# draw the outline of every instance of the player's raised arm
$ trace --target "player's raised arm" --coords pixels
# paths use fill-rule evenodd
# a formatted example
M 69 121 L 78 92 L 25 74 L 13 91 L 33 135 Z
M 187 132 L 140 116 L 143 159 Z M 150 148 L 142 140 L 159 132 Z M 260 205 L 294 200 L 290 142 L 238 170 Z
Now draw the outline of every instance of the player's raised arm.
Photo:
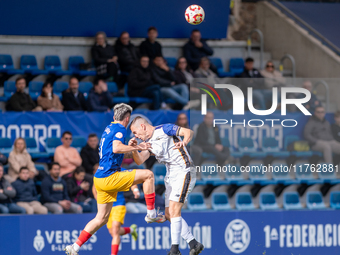
M 122 154 L 126 153 L 141 150 L 139 151 L 144 151 L 149 149 L 151 147 L 150 143 L 142 143 L 138 145 L 132 145 L 134 146 L 124 144 L 119 140 L 114 140 L 112 143 L 112 149 L 113 153 Z
M 137 165 L 140 165 L 146 161 L 150 156 L 150 152 L 146 150 L 145 151 L 137 152 L 139 151 L 134 151 L 132 152 L 132 156 L 134 160 Z M 133 146 L 137 145 L 137 141 L 135 137 L 131 139 L 130 140 L 128 144 L 132 146 Z M 141 143 L 142 144 L 145 142 Z
M 184 136 L 183 141 L 185 144 L 186 145 L 191 141 L 194 134 L 194 132 L 190 129 L 181 127 L 179 130 L 179 136 Z

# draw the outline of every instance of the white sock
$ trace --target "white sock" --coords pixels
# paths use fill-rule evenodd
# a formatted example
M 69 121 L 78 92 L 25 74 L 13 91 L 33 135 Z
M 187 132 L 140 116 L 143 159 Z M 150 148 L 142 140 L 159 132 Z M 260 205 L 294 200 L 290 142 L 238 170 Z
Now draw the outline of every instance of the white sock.
M 190 231 L 188 225 L 184 219 L 182 217 L 182 222 L 181 235 L 184 240 L 188 243 L 194 239 L 195 239 L 191 232 Z
M 147 214 L 148 214 L 150 218 L 156 218 L 156 210 L 154 209 L 150 210 L 147 210 Z
M 182 223 L 182 217 L 174 217 L 176 218 L 171 218 L 171 235 L 172 245 L 179 245 L 181 235 Z
M 78 252 L 79 252 L 80 248 L 80 246 L 76 243 L 75 242 L 72 246 L 75 251 Z

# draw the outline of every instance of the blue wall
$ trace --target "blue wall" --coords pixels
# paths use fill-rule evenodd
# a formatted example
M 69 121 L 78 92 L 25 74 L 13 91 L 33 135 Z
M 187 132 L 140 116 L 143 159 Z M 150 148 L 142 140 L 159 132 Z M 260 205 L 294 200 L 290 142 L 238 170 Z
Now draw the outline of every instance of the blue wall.
M 130 32 L 131 37 L 145 37 L 148 26 L 156 26 L 159 31 L 159 37 L 166 38 L 187 38 L 193 28 L 199 28 L 205 38 L 226 38 L 228 22 L 230 0 L 198 0 L 194 3 L 200 5 L 204 8 L 206 15 L 205 21 L 197 27 L 189 24 L 185 21 L 184 14 L 186 8 L 193 3 L 188 0 L 145 0 L 141 1 L 137 0 L 131 0 L 127 1 L 119 0 L 59 0 L 55 1 L 35 0 L 28 1 L 24 0 L 0 0 L 0 7 L 1 12 L 0 19 L 0 34 L 5 35 L 25 35 L 48 36 L 82 36 L 89 37 L 94 36 L 97 31 L 105 31 L 109 37 L 117 37 L 122 31 L 126 31 Z

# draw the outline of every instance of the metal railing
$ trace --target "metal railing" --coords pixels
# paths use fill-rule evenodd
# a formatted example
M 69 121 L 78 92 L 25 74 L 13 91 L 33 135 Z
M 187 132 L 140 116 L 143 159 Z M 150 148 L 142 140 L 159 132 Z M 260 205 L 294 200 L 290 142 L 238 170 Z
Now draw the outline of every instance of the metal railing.
M 252 56 L 251 55 L 251 51 L 252 43 L 251 36 L 253 33 L 257 33 L 259 35 L 260 39 L 260 69 L 262 69 L 264 68 L 263 63 L 263 47 L 264 49 L 263 44 L 264 46 L 263 37 L 263 33 L 258 29 L 254 29 L 249 33 L 247 41 L 248 57 Z
M 325 88 L 326 94 L 326 110 L 328 113 L 330 109 L 329 108 L 329 97 L 330 99 L 329 91 L 329 87 L 328 83 L 327 83 L 323 80 L 319 80 L 321 81 L 317 81 L 314 85 L 314 89 L 315 89 L 320 85 L 321 85 Z
M 295 60 L 293 56 L 289 54 L 285 54 L 281 59 L 280 62 L 279 69 L 282 74 L 284 71 L 283 67 L 283 63 L 285 59 L 289 59 L 290 60 L 292 65 L 292 69 L 291 74 L 294 79 L 296 76 L 296 65 Z
M 303 20 L 285 6 L 277 0 L 270 0 L 269 2 L 275 3 L 275 6 L 279 8 L 281 12 L 285 14 L 295 21 L 299 26 L 303 25 L 309 34 L 315 37 L 319 40 L 321 41 L 321 43 L 328 47 L 332 50 L 337 54 L 340 55 L 340 49 L 316 30 Z

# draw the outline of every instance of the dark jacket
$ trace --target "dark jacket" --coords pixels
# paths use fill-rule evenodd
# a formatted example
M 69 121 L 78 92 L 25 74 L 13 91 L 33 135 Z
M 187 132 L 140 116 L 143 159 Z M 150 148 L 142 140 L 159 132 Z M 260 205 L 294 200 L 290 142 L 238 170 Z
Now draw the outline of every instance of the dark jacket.
M 4 155 L 1 153 L 0 154 L 0 162 L 2 165 L 6 165 L 8 162 L 8 158 Z
M 32 111 L 36 106 L 36 105 L 30 96 L 30 95 L 24 92 L 23 93 L 19 92 L 17 92 L 13 94 L 9 100 L 6 106 L 6 109 L 9 111 Z
M 87 110 L 87 106 L 85 97 L 84 97 L 83 93 L 79 92 L 78 93 L 77 97 L 76 98 L 70 89 L 68 89 L 62 92 L 62 103 L 64 106 L 64 110 L 67 111 L 85 111 Z
M 155 58 L 157 56 L 163 56 L 162 53 L 162 46 L 156 41 L 153 43 L 150 42 L 148 38 L 147 38 L 140 44 L 139 48 L 141 56 L 148 56 L 150 59 L 151 60 Z
M 16 191 L 16 195 L 14 199 L 15 202 L 27 202 L 36 201 L 38 200 L 37 195 L 37 191 L 34 183 L 32 179 L 28 179 L 27 181 L 24 181 L 19 178 L 14 182 L 12 184 Z
M 339 126 L 334 123 L 331 125 L 331 128 L 333 137 L 336 141 L 340 142 L 340 126 Z
M 11 203 L 13 198 L 16 196 L 16 191 L 7 180 L 3 177 L 0 180 L 0 189 L 4 190 L 3 191 L 3 193 L 0 193 L 0 204 L 9 203 Z
M 203 47 L 199 48 L 197 48 L 190 38 L 190 40 L 184 45 L 183 50 L 183 54 L 185 58 L 186 58 L 188 62 L 190 67 L 194 70 L 196 70 L 199 66 L 200 61 L 202 57 L 210 56 L 213 55 L 213 51 L 202 38 L 201 41 L 202 45 L 203 43 Z
M 149 68 L 143 68 L 142 66 L 138 65 L 129 73 L 128 80 L 128 95 L 134 97 L 141 96 L 146 88 L 152 85 L 153 85 L 152 74 L 151 69 Z
M 156 83 L 154 84 L 158 84 L 162 87 L 171 87 L 171 82 L 174 82 L 175 80 L 171 70 L 167 71 L 157 66 L 153 65 L 151 68 L 151 69 L 153 80 Z
M 112 58 L 112 57 L 116 56 L 115 48 L 113 46 L 106 43 L 106 47 L 105 48 L 96 44 L 97 45 L 92 46 L 91 50 L 91 54 L 94 61 L 95 66 L 98 66 L 103 64 L 107 64 L 107 60 Z
M 126 72 L 130 72 L 136 64 L 138 64 L 139 59 L 138 55 L 137 50 L 133 44 L 130 41 L 128 45 L 123 45 L 119 39 L 118 38 L 115 44 L 115 49 L 117 53 L 118 58 L 118 62 L 120 66 L 121 71 Z
M 82 160 L 82 165 L 85 169 L 87 173 L 93 175 L 93 166 L 98 163 L 99 163 L 99 158 L 98 147 L 94 151 L 87 143 L 82 149 L 80 153 Z
M 68 179 L 67 180 L 67 187 L 68 193 L 72 202 L 75 202 L 75 199 L 79 191 L 80 193 L 81 189 L 81 188 L 78 184 L 77 186 L 77 182 L 75 178 L 70 178 Z M 83 190 L 82 194 L 77 198 L 79 200 L 76 202 L 84 202 L 87 198 L 91 198 L 90 197 L 91 192 L 90 194 L 91 187 L 88 192 Z
M 239 76 L 241 78 L 249 78 L 247 79 L 242 79 L 239 84 L 240 88 L 242 89 L 244 94 L 247 94 L 247 89 L 248 87 L 252 87 L 254 89 L 263 89 L 265 88 L 263 79 L 256 79 L 259 78 L 263 78 L 263 77 L 260 72 L 256 69 L 254 68 L 251 72 L 245 69 L 244 70 Z
M 185 84 L 190 85 L 190 84 L 187 80 L 185 76 L 181 70 L 175 70 L 174 69 L 173 74 L 176 84 Z M 193 75 L 193 72 L 190 70 L 191 71 L 187 71 Z
M 103 92 L 100 94 L 96 93 L 93 88 L 90 91 L 88 98 L 88 107 L 90 111 L 94 111 L 101 112 L 107 111 L 107 109 L 112 107 L 112 97 L 109 91 Z
M 313 146 L 317 141 L 318 140 L 329 141 L 334 140 L 332 133 L 331 126 L 329 122 L 325 119 L 321 121 L 317 118 L 314 116 L 310 117 L 310 118 L 305 126 L 304 131 L 304 138 L 309 142 L 310 146 Z
M 239 76 L 241 78 L 264 78 L 259 71 L 260 70 L 258 70 L 254 68 L 253 67 L 252 71 L 249 71 L 245 69 L 244 70 Z
M 43 179 L 41 186 L 41 202 L 44 203 L 58 203 L 59 201 L 66 200 L 70 200 L 69 196 L 68 195 L 66 183 L 60 176 L 56 182 L 51 176 L 48 176 Z
M 196 145 L 200 147 L 207 145 L 208 129 L 207 125 L 203 122 L 199 125 L 199 126 L 197 130 L 196 137 L 195 135 L 194 145 Z M 215 144 L 221 144 L 221 140 L 218 127 L 214 127 L 214 130 Z

